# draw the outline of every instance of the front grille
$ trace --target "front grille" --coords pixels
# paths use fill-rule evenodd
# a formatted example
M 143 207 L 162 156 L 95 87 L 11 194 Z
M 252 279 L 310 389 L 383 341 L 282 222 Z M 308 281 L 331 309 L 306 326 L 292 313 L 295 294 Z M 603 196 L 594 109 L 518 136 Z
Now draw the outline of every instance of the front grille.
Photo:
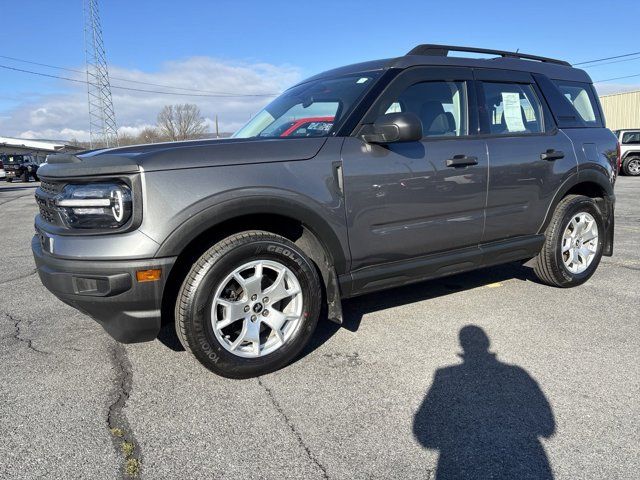
M 61 192 L 64 187 L 65 183 L 42 180 L 40 185 L 35 194 L 36 201 L 38 205 L 41 218 L 46 222 L 55 225 L 62 225 L 62 223 L 58 211 L 54 205 L 54 197 Z
M 50 195 L 55 195 L 61 192 L 64 186 L 64 183 L 46 181 L 42 180 L 39 188 L 44 192 Z

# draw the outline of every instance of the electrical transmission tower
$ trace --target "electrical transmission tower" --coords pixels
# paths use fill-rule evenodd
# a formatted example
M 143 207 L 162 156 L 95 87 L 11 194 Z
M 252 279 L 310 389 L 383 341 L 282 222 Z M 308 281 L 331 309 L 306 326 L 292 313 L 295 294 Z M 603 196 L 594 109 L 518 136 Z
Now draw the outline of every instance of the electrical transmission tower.
M 118 146 L 117 128 L 113 105 L 105 51 L 102 34 L 98 5 L 98 0 L 84 0 L 84 14 L 85 24 L 84 28 L 86 67 L 88 94 L 89 118 L 91 148 L 106 146 L 111 147 Z

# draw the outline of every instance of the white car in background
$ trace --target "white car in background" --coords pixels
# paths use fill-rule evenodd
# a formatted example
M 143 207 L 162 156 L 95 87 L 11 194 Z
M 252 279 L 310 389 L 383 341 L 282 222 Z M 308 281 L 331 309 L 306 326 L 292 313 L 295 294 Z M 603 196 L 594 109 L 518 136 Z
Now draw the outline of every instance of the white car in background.
M 640 129 L 623 129 L 614 132 L 618 138 L 621 149 L 620 155 L 621 161 L 621 170 L 625 175 L 636 176 L 640 176 Z
M 4 165 L 1 159 L 0 160 L 0 179 L 6 179 L 6 173 L 4 167 Z

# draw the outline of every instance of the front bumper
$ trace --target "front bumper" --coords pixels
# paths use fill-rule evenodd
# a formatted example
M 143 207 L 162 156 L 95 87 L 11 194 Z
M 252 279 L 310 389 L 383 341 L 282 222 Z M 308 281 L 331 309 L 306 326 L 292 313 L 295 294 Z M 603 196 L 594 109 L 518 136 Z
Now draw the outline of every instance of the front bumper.
M 96 260 L 72 260 L 57 258 L 43 251 L 40 237 L 36 234 L 32 240 L 32 249 L 39 276 L 44 286 L 62 301 L 95 319 L 115 339 L 124 343 L 129 343 L 153 340 L 158 334 L 161 324 L 161 308 L 163 289 L 177 257 L 141 260 L 118 260 L 114 261 Z M 136 277 L 136 270 L 162 269 L 160 280 L 152 282 L 137 282 Z

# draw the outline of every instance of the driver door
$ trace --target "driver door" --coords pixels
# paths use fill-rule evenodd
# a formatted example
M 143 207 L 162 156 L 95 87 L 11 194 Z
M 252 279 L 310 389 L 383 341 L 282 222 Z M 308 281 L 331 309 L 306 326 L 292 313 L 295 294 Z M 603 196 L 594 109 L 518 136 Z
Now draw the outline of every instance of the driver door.
M 422 276 L 425 272 L 415 263 L 436 253 L 468 248 L 475 254 L 482 236 L 487 187 L 488 161 L 485 142 L 472 134 L 477 131 L 478 121 L 472 70 L 464 68 L 419 67 L 408 70 L 399 75 L 374 104 L 362 121 L 362 125 L 371 124 L 383 113 L 412 112 L 419 116 L 423 125 L 423 139 L 419 141 L 381 145 L 367 144 L 357 135 L 347 138 L 343 144 L 342 155 L 346 211 L 354 277 L 365 276 L 360 285 L 354 279 L 354 288 L 372 289 L 377 277 L 399 276 L 397 284 L 410 275 Z

